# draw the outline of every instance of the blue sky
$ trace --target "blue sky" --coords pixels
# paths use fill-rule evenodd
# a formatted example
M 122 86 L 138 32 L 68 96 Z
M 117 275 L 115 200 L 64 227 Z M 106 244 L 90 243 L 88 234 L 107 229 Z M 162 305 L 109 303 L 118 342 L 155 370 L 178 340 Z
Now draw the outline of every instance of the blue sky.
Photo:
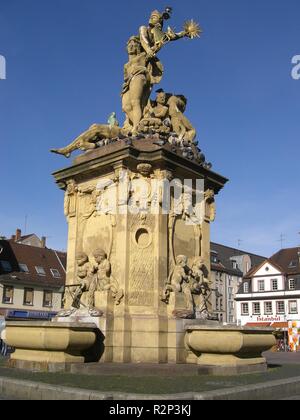
M 189 99 L 187 114 L 198 130 L 198 138 L 202 149 L 216 171 L 229 178 L 230 182 L 217 198 L 217 220 L 212 229 L 212 239 L 238 248 L 238 240 L 243 240 L 241 248 L 268 256 L 280 248 L 279 235 L 285 234 L 284 247 L 295 246 L 300 243 L 299 190 L 300 81 L 291 79 L 292 57 L 300 53 L 300 0 L 191 0 L 173 0 L 174 14 L 170 24 L 180 31 L 184 21 L 191 18 L 199 21 L 205 32 L 200 40 L 175 42 L 159 53 L 166 70 L 162 86 L 166 90 L 185 94 Z M 162 9 L 168 4 L 164 1 L 147 1 L 135 0 L 107 2 L 96 0 L 11 0 L 7 2 L 0 0 L 0 54 L 5 56 L 7 64 L 7 80 L 0 80 L 1 201 L 0 208 L 0 234 L 10 236 L 18 226 L 24 230 L 25 216 L 28 215 L 27 232 L 48 236 L 48 246 L 66 249 L 67 229 L 63 213 L 63 193 L 55 186 L 51 173 L 69 165 L 63 157 L 50 154 L 48 149 L 65 145 L 94 122 L 106 122 L 108 115 L 115 110 L 121 120 L 120 88 L 122 84 L 123 66 L 127 58 L 125 48 L 127 39 L 138 31 L 138 27 L 147 22 L 150 11 L 156 8 Z

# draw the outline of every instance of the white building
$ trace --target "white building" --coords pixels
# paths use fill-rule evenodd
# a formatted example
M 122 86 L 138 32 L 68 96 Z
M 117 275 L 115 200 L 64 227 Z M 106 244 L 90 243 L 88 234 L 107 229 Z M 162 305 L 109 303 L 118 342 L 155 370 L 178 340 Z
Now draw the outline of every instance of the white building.
M 288 329 L 288 321 L 300 321 L 300 248 L 291 248 L 282 250 L 250 271 L 245 277 L 236 297 L 238 323 L 243 326 L 271 326 L 284 329 Z

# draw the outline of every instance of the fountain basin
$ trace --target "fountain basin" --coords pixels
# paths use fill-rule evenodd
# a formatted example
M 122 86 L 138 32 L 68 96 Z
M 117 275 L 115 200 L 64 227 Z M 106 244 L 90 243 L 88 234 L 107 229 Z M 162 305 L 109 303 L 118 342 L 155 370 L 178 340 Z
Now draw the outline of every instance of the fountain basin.
M 39 367 L 44 366 L 44 370 L 49 370 L 45 367 L 54 364 L 60 364 L 64 366 L 70 363 L 85 363 L 85 358 L 84 353 L 93 347 L 97 339 L 97 328 L 94 324 L 72 323 L 42 322 L 7 322 L 3 337 L 6 344 L 16 349 L 10 358 L 10 365 L 16 367 L 33 368 L 39 364 Z
M 196 357 L 200 372 L 204 374 L 225 375 L 244 373 L 267 371 L 267 361 L 261 354 L 270 349 L 277 343 L 272 328 L 254 328 L 227 326 L 219 325 L 215 326 L 207 325 L 201 325 L 199 326 L 187 326 L 185 340 L 186 346 Z

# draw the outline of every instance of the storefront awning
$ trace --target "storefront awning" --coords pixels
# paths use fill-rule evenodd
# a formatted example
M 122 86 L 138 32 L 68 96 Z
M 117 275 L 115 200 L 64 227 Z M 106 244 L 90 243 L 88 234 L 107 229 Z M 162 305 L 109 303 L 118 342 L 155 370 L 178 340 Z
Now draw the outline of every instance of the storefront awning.
M 266 322 L 264 323 L 248 323 L 247 322 L 246 327 L 270 327 L 271 325 L 271 323 Z
M 288 329 L 288 323 L 286 322 L 274 322 L 276 323 L 272 323 L 271 326 L 272 327 L 276 328 L 277 329 Z

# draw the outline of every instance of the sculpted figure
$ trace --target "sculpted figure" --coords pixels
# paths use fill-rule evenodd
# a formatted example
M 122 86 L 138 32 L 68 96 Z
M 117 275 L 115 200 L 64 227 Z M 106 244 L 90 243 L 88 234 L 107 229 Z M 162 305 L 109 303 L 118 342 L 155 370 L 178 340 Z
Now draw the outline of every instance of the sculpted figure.
M 88 150 L 94 150 L 97 146 L 97 142 L 101 140 L 114 139 L 125 137 L 128 135 L 128 131 L 121 128 L 116 124 L 114 125 L 108 125 L 94 124 L 86 131 L 74 140 L 71 144 L 64 148 L 58 149 L 52 149 L 51 152 L 58 154 L 63 155 L 67 158 L 71 157 L 71 153 L 77 150 L 87 151 Z
M 214 222 L 216 218 L 216 209 L 215 194 L 213 190 L 207 190 L 205 193 L 206 212 L 211 222 Z
M 171 292 L 175 292 L 184 293 L 185 295 L 187 306 L 187 310 L 193 311 L 194 307 L 191 289 L 189 284 L 190 280 L 190 271 L 187 265 L 188 261 L 186 256 L 181 255 L 176 258 L 176 265 L 173 272 L 170 276 L 167 284 L 164 290 L 163 294 L 162 301 L 168 304 Z
M 95 287 L 94 294 L 97 290 L 102 291 L 108 291 L 110 290 L 116 302 L 116 306 L 120 304 L 124 294 L 123 290 L 119 289 L 119 286 L 116 280 L 112 278 L 111 273 L 111 265 L 107 258 L 107 254 L 101 249 L 97 249 L 93 255 L 96 262 L 96 267 L 95 265 L 94 270 L 97 274 L 97 286 Z
M 97 214 L 97 206 L 99 197 L 101 193 L 95 186 L 90 186 L 84 189 L 79 189 L 79 195 L 82 197 L 86 197 L 85 205 L 84 208 L 84 212 L 81 216 L 85 219 L 88 219 L 94 215 L 95 217 Z
M 174 131 L 178 136 L 180 141 L 186 140 L 187 142 L 191 143 L 195 140 L 196 136 L 196 131 L 190 122 L 184 114 L 185 110 L 186 110 L 187 100 L 183 95 L 177 96 L 174 95 L 169 98 L 168 103 L 169 109 L 169 113 L 172 125 Z
M 64 204 L 64 214 L 67 218 L 72 217 L 76 215 L 76 197 L 78 192 L 78 188 L 75 182 L 74 181 L 70 181 L 67 183 L 67 187 L 65 195 Z
M 157 10 L 153 11 L 151 14 L 148 27 L 143 25 L 140 29 L 140 37 L 141 43 L 143 48 L 150 57 L 155 57 L 156 53 L 158 53 L 163 46 L 170 42 L 186 37 L 193 39 L 200 36 L 201 30 L 198 24 L 192 21 L 186 22 L 185 26 L 183 31 L 179 33 L 175 33 L 169 26 L 165 33 L 163 30 L 164 21 L 170 19 L 172 12 L 172 8 L 167 7 L 163 13 L 161 13 Z
M 150 128 L 151 130 L 166 134 L 171 132 L 170 127 L 171 123 L 168 118 L 169 114 L 169 109 L 167 105 L 167 94 L 161 89 L 157 91 L 157 96 L 155 101 L 149 100 L 148 104 L 144 111 L 144 117 L 139 125 L 139 131 L 144 132 L 149 132 Z
M 206 267 L 204 261 L 202 257 L 197 257 L 194 261 L 194 263 L 192 267 L 192 276 L 194 280 L 191 289 L 193 293 L 200 293 L 204 295 L 208 295 L 207 294 L 210 290 L 210 283 L 208 278 L 207 277 L 207 272 Z
M 128 42 L 127 47 L 129 57 L 129 61 L 124 68 L 124 81 L 122 93 L 122 107 L 127 116 L 124 128 L 132 130 L 133 135 L 138 134 L 138 126 L 143 116 L 144 111 L 149 99 L 153 85 L 160 82 L 163 74 L 163 68 L 158 59 L 153 59 L 143 50 L 139 37 L 131 37 Z
M 93 276 L 92 265 L 90 264 L 88 256 L 84 253 L 79 253 L 76 255 L 77 271 L 77 277 L 80 284 L 77 288 L 75 292 L 72 304 L 72 309 L 74 310 L 80 309 L 82 297 L 85 292 L 88 292 L 88 309 L 93 309 L 93 303 L 94 301 L 90 291 L 91 289 L 91 285 L 93 282 Z

